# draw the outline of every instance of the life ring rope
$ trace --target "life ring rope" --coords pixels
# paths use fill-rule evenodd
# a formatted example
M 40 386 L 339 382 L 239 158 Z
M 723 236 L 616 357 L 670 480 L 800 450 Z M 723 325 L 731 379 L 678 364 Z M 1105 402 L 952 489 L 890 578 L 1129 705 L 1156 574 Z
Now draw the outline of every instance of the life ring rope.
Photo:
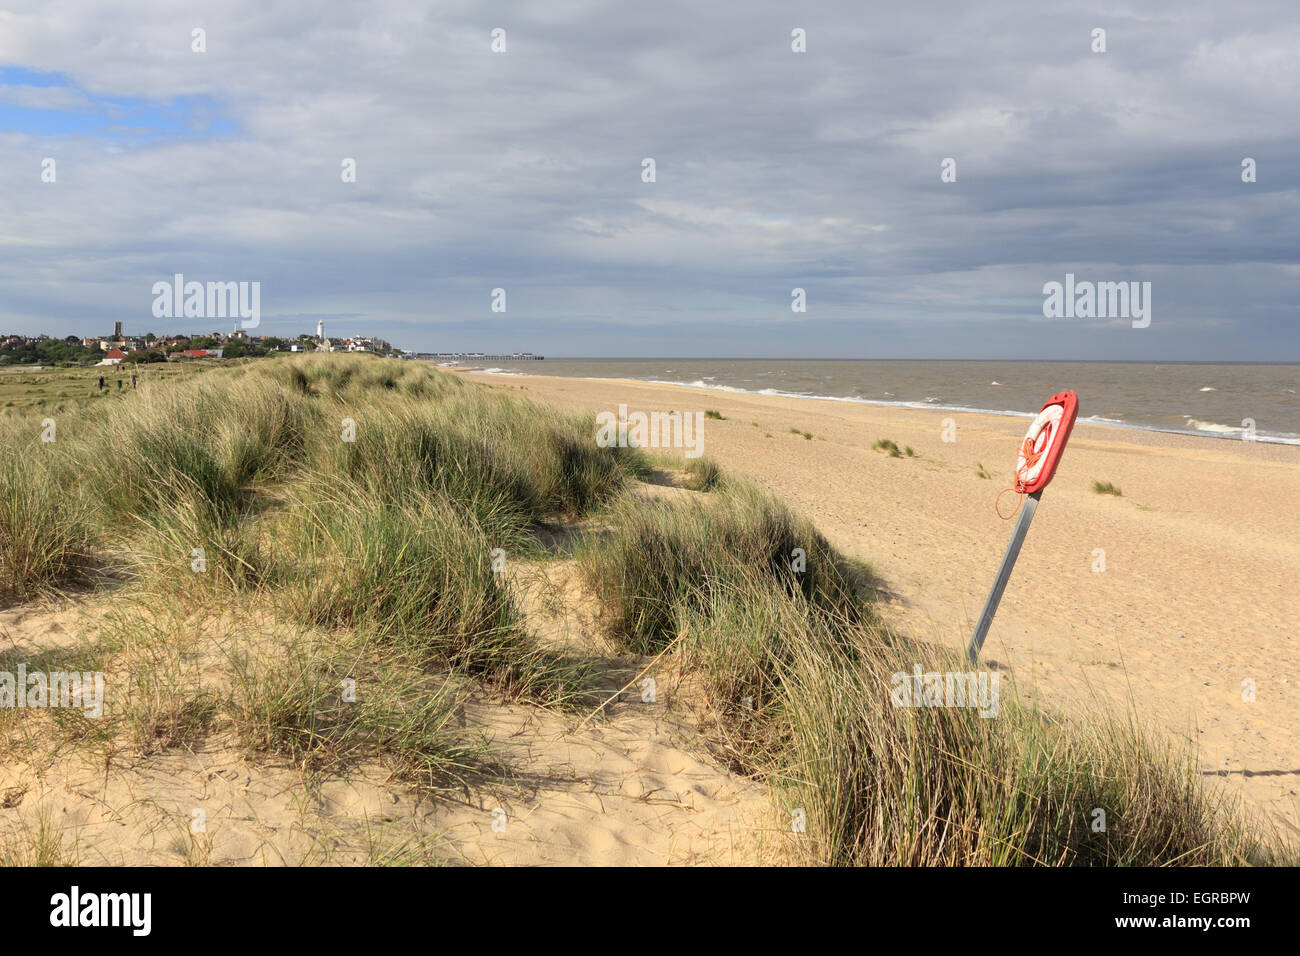
M 1023 503 L 1023 494 L 1017 492 L 1017 504 L 1015 510 L 1006 516 L 1001 513 L 999 505 L 1001 497 L 1008 492 L 1016 492 L 1015 486 L 1008 486 L 1000 491 L 995 499 L 994 507 L 998 516 L 1004 520 L 1009 520 L 1015 517 Z

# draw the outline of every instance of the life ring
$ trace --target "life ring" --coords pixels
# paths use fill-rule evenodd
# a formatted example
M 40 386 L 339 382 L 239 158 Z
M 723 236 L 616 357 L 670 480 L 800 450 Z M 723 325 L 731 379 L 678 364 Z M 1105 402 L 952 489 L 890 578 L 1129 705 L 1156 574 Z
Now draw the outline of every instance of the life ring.
M 1049 405 L 1040 411 L 1029 428 L 1020 447 L 1016 472 L 1016 490 L 1024 494 L 1025 487 L 1037 481 L 1046 465 L 1046 454 L 1051 448 L 1064 412 L 1062 405 Z
M 1031 424 L 1020 447 L 1015 475 L 1015 492 L 1022 494 L 1030 494 L 1041 490 L 1050 482 L 1077 415 L 1077 396 L 1072 390 L 1052 396 L 1042 408 Z

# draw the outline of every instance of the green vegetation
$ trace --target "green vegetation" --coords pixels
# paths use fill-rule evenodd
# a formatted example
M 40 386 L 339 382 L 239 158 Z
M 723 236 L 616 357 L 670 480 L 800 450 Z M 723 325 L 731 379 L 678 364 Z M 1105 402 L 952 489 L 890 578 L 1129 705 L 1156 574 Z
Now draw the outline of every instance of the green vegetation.
M 705 411 L 705 416 L 707 419 L 722 420 L 726 420 L 724 417 L 719 411 L 710 409 Z
M 897 458 L 907 457 L 912 458 L 919 457 L 911 446 L 906 446 L 901 449 L 894 441 L 887 439 L 880 439 L 873 444 L 872 449 L 887 452 L 890 457 Z
M 1109 482 L 1102 482 L 1098 480 L 1094 480 L 1092 484 L 1092 489 L 1095 493 L 1121 497 L 1123 493 L 1119 487 Z
M 0 346 L 0 366 L 32 364 L 55 366 L 65 363 L 97 362 L 104 355 L 97 346 L 88 348 L 82 345 L 80 337 L 73 335 L 65 338 L 39 337 L 31 341 L 18 341 Z
M 991 480 L 992 476 L 986 469 L 981 462 L 977 464 L 976 476 L 982 479 Z

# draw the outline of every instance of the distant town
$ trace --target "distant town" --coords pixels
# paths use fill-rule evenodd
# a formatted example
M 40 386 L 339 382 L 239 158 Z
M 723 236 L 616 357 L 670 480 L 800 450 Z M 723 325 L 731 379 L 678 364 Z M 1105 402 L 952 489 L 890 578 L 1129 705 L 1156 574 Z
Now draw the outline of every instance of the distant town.
M 255 336 L 242 329 L 191 334 L 126 334 L 122 322 L 115 322 L 112 335 L 83 337 L 72 335 L 63 338 L 41 335 L 0 334 L 0 366 L 40 366 L 63 367 L 96 365 L 100 366 L 208 359 L 228 359 L 265 356 L 279 353 L 344 352 L 362 353 L 401 358 L 439 361 L 448 364 L 467 361 L 500 360 L 521 361 L 542 360 L 543 356 L 530 353 L 439 352 L 420 353 L 395 348 L 382 338 L 370 336 L 331 337 L 326 335 L 323 321 L 318 323 L 315 335 L 301 334 L 295 337 Z
M 116 322 L 111 335 L 84 337 L 72 335 L 62 338 L 10 334 L 0 335 L 0 365 L 85 366 L 251 357 L 283 352 L 353 352 L 412 358 L 414 353 L 395 349 L 385 340 L 372 336 L 326 337 L 323 321 L 317 325 L 316 335 L 301 334 L 293 338 L 251 335 L 243 329 L 192 334 L 125 334 L 122 322 Z

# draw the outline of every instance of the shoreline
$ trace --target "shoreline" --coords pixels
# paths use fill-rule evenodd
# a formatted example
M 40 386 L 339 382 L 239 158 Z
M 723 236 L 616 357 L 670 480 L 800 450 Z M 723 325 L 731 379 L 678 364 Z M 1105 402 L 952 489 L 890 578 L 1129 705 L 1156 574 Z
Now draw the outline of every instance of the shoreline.
M 1032 420 L 1037 412 L 1028 412 L 920 402 L 901 402 L 840 396 L 802 394 L 769 389 L 756 391 L 733 386 L 662 380 L 591 376 L 557 376 L 541 372 L 537 373 L 458 365 L 439 365 L 431 363 L 444 371 L 504 378 L 565 378 L 575 381 L 624 383 L 630 385 L 649 385 L 691 389 L 728 394 L 748 395 L 810 401 L 909 409 L 955 412 L 1025 420 Z M 1132 423 L 1086 415 L 1078 419 L 1077 425 L 1093 425 L 1131 431 L 1176 435 L 1219 441 L 1243 441 L 1240 427 L 1210 423 L 1215 429 L 1184 429 Z M 1253 443 L 1300 447 L 1300 436 L 1264 434 L 1257 432 Z M 1282 365 L 1291 363 L 1270 363 Z

